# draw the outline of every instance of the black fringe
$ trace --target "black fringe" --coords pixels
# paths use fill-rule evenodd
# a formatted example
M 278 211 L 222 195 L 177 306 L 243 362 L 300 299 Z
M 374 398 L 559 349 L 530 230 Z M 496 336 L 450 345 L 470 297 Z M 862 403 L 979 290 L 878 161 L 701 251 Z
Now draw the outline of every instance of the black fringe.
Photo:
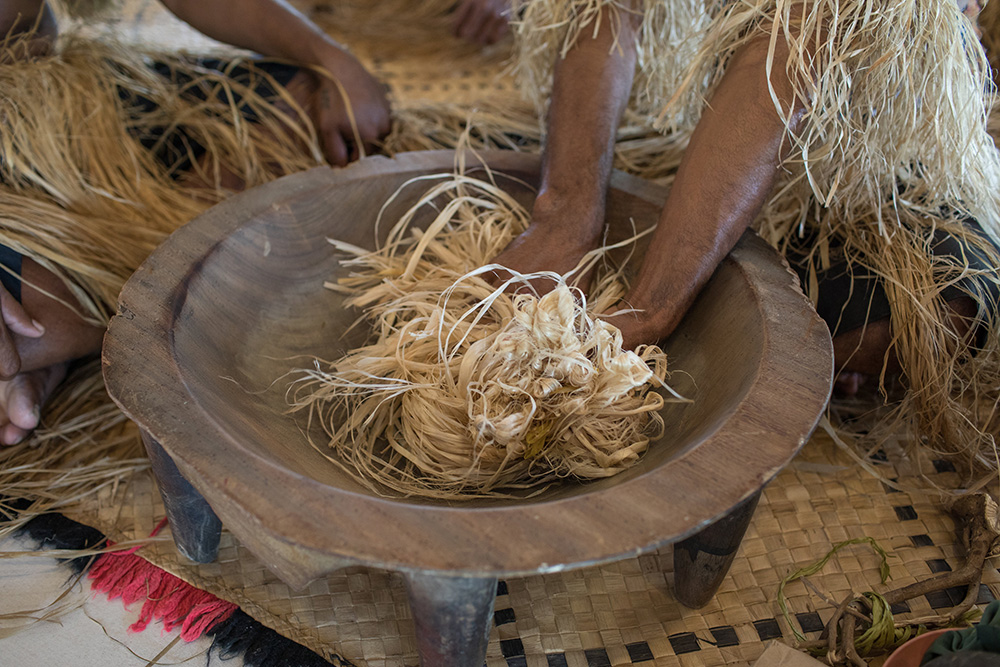
M 225 660 L 242 655 L 245 664 L 249 667 L 327 667 L 332 664 L 336 667 L 354 667 L 352 663 L 335 654 L 329 662 L 312 651 L 284 637 L 256 621 L 238 609 L 230 618 L 212 628 L 207 634 L 213 637 L 212 650 L 218 652 L 219 657 Z
M 69 519 L 59 514 L 44 514 L 35 517 L 25 524 L 16 534 L 33 540 L 39 550 L 57 549 L 64 550 L 82 550 L 101 546 L 106 538 L 100 531 Z M 93 561 L 93 555 L 59 560 L 70 568 L 77 576 L 85 571 Z
M 336 654 L 328 661 L 316 653 L 268 628 L 238 609 L 230 618 L 216 625 L 205 634 L 213 638 L 209 656 L 214 652 L 223 660 L 241 657 L 247 667 L 356 667 Z M 32 539 L 40 550 L 53 549 L 78 550 L 100 546 L 106 539 L 100 531 L 54 513 L 40 515 L 27 522 L 15 535 Z M 9 520 L 30 506 L 30 501 L 0 499 L 0 520 Z M 76 576 L 88 568 L 94 558 L 88 556 L 60 560 L 72 569 Z

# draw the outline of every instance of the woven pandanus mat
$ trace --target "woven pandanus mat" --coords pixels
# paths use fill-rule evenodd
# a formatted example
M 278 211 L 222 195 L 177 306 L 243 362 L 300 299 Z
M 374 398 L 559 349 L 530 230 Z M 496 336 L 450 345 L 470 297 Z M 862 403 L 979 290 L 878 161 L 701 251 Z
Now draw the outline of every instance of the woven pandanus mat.
M 890 552 L 891 580 L 884 586 L 879 581 L 877 556 L 865 545 L 844 548 L 817 574 L 786 589 L 792 624 L 809 639 L 816 638 L 839 602 L 851 592 L 880 591 L 919 581 L 962 564 L 952 520 L 929 493 L 895 491 L 863 469 L 821 431 L 766 489 L 728 577 L 713 601 L 699 611 L 685 608 L 672 598 L 672 547 L 608 565 L 543 576 L 506 579 L 499 584 L 487 666 L 588 667 L 635 664 L 692 667 L 753 664 L 772 638 L 794 645 L 793 629 L 780 613 L 777 600 L 778 583 L 786 575 L 823 557 L 837 542 L 869 536 Z M 359 666 L 394 667 L 417 664 L 413 625 L 402 579 L 393 573 L 356 567 L 335 573 L 299 591 L 287 587 L 230 535 L 224 532 L 218 561 L 204 566 L 182 562 L 169 540 L 152 543 L 140 552 L 146 558 L 188 582 L 235 603 L 260 622 L 327 657 L 340 656 Z M 89 516 L 76 517 L 120 538 L 148 535 L 164 513 L 152 478 L 142 474 L 117 493 L 104 492 Z M 876 462 L 876 472 L 905 486 L 919 481 L 899 472 L 916 466 L 924 470 L 923 485 L 956 486 L 958 478 L 947 462 Z M 963 591 L 952 590 L 915 599 L 897 608 L 903 618 L 923 617 L 945 611 L 961 599 Z M 987 565 L 979 601 L 983 605 L 1000 593 L 1000 574 L 993 563 Z

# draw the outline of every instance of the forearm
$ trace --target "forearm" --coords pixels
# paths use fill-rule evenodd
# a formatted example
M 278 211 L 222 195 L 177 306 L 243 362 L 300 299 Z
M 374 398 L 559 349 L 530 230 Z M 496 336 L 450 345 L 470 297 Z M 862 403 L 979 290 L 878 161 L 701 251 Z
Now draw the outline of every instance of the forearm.
M 591 211 L 590 219 L 583 221 L 589 233 L 598 235 L 603 224 L 605 196 L 612 167 L 616 132 L 630 96 L 636 60 L 634 15 L 622 15 L 620 21 L 613 21 L 612 13 L 619 10 L 609 6 L 601 14 L 597 35 L 593 36 L 593 26 L 584 27 L 577 45 L 554 67 L 554 81 L 547 121 L 547 136 L 542 161 L 539 205 L 549 205 L 564 211 L 568 208 Z M 575 222 L 563 215 L 558 218 L 571 224 Z
M 282 0 L 162 0 L 163 4 L 178 17 L 207 36 L 230 45 L 251 50 L 265 56 L 286 59 L 305 64 L 321 64 L 331 50 L 341 48 L 336 42 L 326 35 L 309 19 Z
M 789 129 L 776 111 L 766 80 L 767 39 L 759 39 L 734 58 L 693 133 L 629 299 L 631 305 L 650 314 L 648 338 L 658 338 L 671 333 L 716 268 L 755 219 L 773 189 L 789 143 L 788 130 L 796 131 L 806 108 L 785 75 L 780 44 L 774 59 L 772 79 L 774 90 L 784 109 L 793 108 Z
M 53 14 L 44 0 L 7 0 L 0 3 L 0 36 L 7 36 L 14 37 L 34 32 L 33 38 L 54 40 L 57 32 L 56 22 Z

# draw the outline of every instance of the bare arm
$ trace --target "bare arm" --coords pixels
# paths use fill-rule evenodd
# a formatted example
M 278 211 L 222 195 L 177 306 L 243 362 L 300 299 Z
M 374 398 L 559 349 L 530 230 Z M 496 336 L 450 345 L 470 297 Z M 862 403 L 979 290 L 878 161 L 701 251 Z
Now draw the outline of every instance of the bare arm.
M 320 64 L 329 50 L 343 50 L 336 42 L 326 35 L 311 21 L 297 10 L 282 0 L 162 0 L 163 5 L 181 19 L 202 33 L 214 39 L 267 56 L 287 59 L 306 64 Z
M 593 26 L 583 27 L 578 43 L 555 65 L 553 89 L 547 120 L 547 136 L 542 161 L 541 185 L 534 207 L 531 226 L 496 258 L 496 262 L 523 272 L 549 270 L 564 273 L 573 269 L 581 257 L 599 243 L 603 229 L 606 192 L 612 167 L 616 132 L 630 95 L 636 62 L 634 21 L 622 20 L 616 42 L 610 12 L 620 11 L 610 6 L 601 15 L 597 35 L 593 37 Z
M 232 45 L 254 51 L 265 56 L 286 59 L 305 65 L 318 67 L 332 75 L 343 86 L 362 142 L 370 152 L 380 137 L 387 133 L 390 125 L 389 107 L 384 88 L 355 58 L 311 21 L 283 0 L 162 0 L 163 4 L 178 17 L 207 36 Z M 330 79 L 320 80 L 319 100 L 324 115 L 319 128 L 327 146 L 341 142 L 332 140 L 333 135 L 341 136 L 351 144 L 353 140 L 346 103 L 342 98 L 340 90 Z M 336 155 L 327 155 L 336 165 L 346 162 L 347 156 L 338 151 Z
M 623 333 L 626 346 L 657 342 L 673 331 L 717 266 L 755 218 L 775 184 L 783 154 L 786 127 L 775 110 L 766 79 L 767 37 L 749 43 L 734 57 L 693 134 L 635 283 L 621 307 L 641 311 L 609 318 Z M 548 120 L 549 135 L 543 158 L 542 182 L 531 226 L 495 260 L 522 272 L 548 270 L 566 273 L 599 241 L 604 219 L 606 189 L 612 165 L 615 132 L 630 94 L 635 60 L 633 26 L 624 21 L 618 50 L 609 51 L 611 36 L 603 26 L 596 39 L 583 39 L 558 65 Z M 777 44 L 772 83 L 784 109 L 794 103 L 793 131 L 804 110 L 784 72 L 783 44 Z
M 655 342 L 672 332 L 716 268 L 758 214 L 774 186 L 787 143 L 785 123 L 779 118 L 768 90 L 765 69 L 767 54 L 767 38 L 760 38 L 744 47 L 733 59 L 692 135 L 639 273 L 624 305 L 643 311 L 634 315 L 621 315 L 610 320 L 623 330 L 627 346 Z M 804 112 L 804 104 L 795 96 L 791 82 L 784 73 L 782 46 L 779 42 L 772 74 L 775 91 L 785 110 L 795 104 L 791 129 L 795 132 Z
M 36 55 L 47 49 L 55 39 L 57 32 L 57 25 L 53 14 L 44 0 L 7 0 L 0 3 L 0 36 L 15 37 L 25 35 L 34 31 L 34 35 L 29 43 L 28 50 L 29 54 Z

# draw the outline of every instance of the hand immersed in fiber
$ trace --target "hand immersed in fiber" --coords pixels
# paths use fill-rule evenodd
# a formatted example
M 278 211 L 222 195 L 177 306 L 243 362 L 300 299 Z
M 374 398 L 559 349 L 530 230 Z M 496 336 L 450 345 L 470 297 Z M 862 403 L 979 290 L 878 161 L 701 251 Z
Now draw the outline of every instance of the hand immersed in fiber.
M 453 15 L 453 32 L 456 36 L 468 41 L 485 46 L 495 43 L 504 37 L 509 30 L 510 0 L 461 0 Z
M 162 0 L 163 4 L 185 22 L 206 35 L 223 42 L 251 50 L 264 56 L 290 60 L 316 73 L 318 78 L 313 111 L 319 115 L 313 119 L 318 128 L 325 157 L 333 164 L 340 166 L 374 149 L 376 142 L 389 131 L 389 108 L 384 87 L 341 45 L 336 42 L 307 17 L 283 0 L 230 0 L 226 2 L 205 2 L 201 0 Z
M 316 94 L 317 126 L 325 156 L 332 165 L 343 166 L 365 154 L 372 154 L 377 148 L 378 141 L 387 134 L 390 128 L 390 108 L 386 95 L 386 87 L 376 80 L 355 58 L 345 51 L 331 47 L 321 62 L 322 70 L 317 73 L 319 79 Z
M 573 198 L 563 202 L 547 193 L 543 193 L 537 198 L 532 211 L 532 222 L 526 230 L 515 238 L 493 261 L 520 273 L 530 273 L 549 271 L 565 275 L 576 268 L 585 255 L 599 245 L 601 232 L 603 228 L 603 209 L 596 210 L 579 199 Z M 586 292 L 592 275 L 588 272 L 569 281 Z M 553 281 L 537 280 L 532 282 L 534 289 L 541 293 L 548 292 L 554 285 Z M 497 285 L 508 277 L 498 274 L 492 279 Z

